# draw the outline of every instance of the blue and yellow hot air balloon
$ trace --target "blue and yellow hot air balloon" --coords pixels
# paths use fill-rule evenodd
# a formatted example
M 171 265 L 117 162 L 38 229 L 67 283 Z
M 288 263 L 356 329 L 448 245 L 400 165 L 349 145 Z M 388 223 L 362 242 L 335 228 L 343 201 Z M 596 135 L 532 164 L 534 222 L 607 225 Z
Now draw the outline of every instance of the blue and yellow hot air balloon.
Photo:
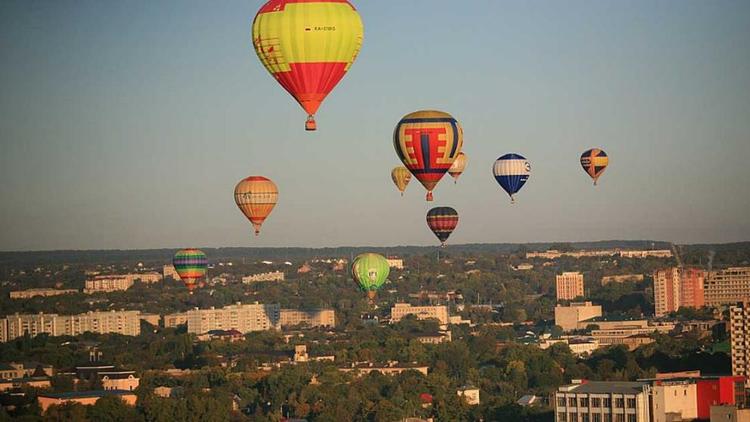
M 581 155 L 580 160 L 581 165 L 586 173 L 593 179 L 593 184 L 597 185 L 598 179 L 605 170 L 608 165 L 609 159 L 606 153 L 601 149 L 597 148 L 593 148 L 586 151 Z
M 528 180 L 530 173 L 530 165 L 527 159 L 519 154 L 510 153 L 502 156 L 497 159 L 493 166 L 493 174 L 496 180 L 500 185 L 509 195 L 511 199 L 511 204 L 515 201 L 514 196 L 524 185 Z

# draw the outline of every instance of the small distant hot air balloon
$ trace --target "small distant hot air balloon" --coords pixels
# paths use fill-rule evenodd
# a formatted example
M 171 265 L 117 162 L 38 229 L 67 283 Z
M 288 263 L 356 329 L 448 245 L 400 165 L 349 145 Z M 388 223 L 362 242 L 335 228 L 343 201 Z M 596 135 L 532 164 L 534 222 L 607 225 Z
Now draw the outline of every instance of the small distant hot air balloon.
M 519 191 L 524 185 L 528 179 L 530 174 L 530 164 L 523 156 L 514 153 L 510 153 L 502 156 L 497 159 L 493 166 L 493 173 L 496 180 L 509 195 L 513 204 L 515 200 L 513 195 Z
M 460 152 L 451 166 L 448 171 L 450 175 L 454 178 L 454 185 L 458 179 L 464 171 L 467 163 L 467 159 L 466 155 L 462 152 Z
M 197 282 L 206 275 L 208 261 L 206 255 L 200 249 L 189 248 L 178 251 L 173 258 L 173 265 L 180 278 L 185 284 L 190 293 L 192 294 Z
M 359 255 L 355 258 L 352 264 L 352 276 L 362 290 L 366 292 L 370 300 L 373 300 L 376 295 L 377 290 L 384 284 L 389 274 L 390 269 L 387 259 L 381 255 L 373 253 L 367 253 Z
M 399 121 L 394 131 L 394 147 L 398 156 L 405 166 L 420 182 L 428 191 L 426 198 L 428 202 L 433 200 L 432 190 L 449 169 L 458 155 L 461 151 L 463 140 L 463 133 L 460 124 L 449 114 L 441 111 L 427 110 L 408 114 Z
M 586 151 L 581 155 L 580 162 L 584 170 L 593 180 L 593 184 L 597 185 L 598 179 L 605 170 L 608 165 L 609 160 L 607 154 L 602 149 L 594 148 Z
M 459 217 L 457 211 L 450 207 L 435 207 L 428 211 L 426 219 L 428 227 L 429 227 L 441 242 L 441 246 L 445 246 L 445 243 L 458 224 Z
M 345 0 L 271 0 L 262 6 L 255 17 L 252 27 L 253 46 L 262 64 L 281 86 L 291 94 L 307 113 L 306 130 L 317 130 L 314 116 L 322 102 L 344 76 L 355 60 L 363 42 L 363 26 L 360 16 L 352 4 Z
M 270 179 L 260 176 L 249 176 L 238 183 L 235 188 L 234 195 L 236 204 L 243 213 L 250 221 L 255 229 L 255 235 L 257 236 L 264 221 L 272 211 L 278 200 L 278 190 L 276 186 Z
M 402 197 L 406 188 L 410 181 L 412 176 L 408 169 L 402 166 L 397 166 L 392 170 L 391 175 L 393 181 L 396 186 L 401 193 Z

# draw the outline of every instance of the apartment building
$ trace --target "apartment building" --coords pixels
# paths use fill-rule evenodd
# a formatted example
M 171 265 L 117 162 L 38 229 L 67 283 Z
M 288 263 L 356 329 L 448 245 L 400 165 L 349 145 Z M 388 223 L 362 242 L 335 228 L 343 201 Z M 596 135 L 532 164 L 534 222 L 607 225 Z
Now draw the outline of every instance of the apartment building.
M 34 289 L 30 289 L 17 291 L 11 291 L 9 294 L 10 299 L 28 299 L 39 296 L 44 297 L 56 296 L 60 295 L 78 293 L 78 290 L 74 289 L 63 289 L 41 288 Z
M 621 275 L 617 275 L 603 276 L 601 280 L 601 285 L 606 285 L 612 283 L 637 282 L 635 283 L 641 282 L 645 279 L 643 274 L 623 274 Z
M 583 275 L 579 272 L 564 272 L 564 273 L 556 276 L 556 294 L 557 300 L 572 300 L 578 297 L 584 296 L 584 280 Z
M 584 302 L 574 302 L 567 306 L 557 305 L 555 308 L 555 325 L 559 326 L 565 331 L 570 331 L 585 328 L 585 325 L 581 323 L 589 319 L 602 316 L 602 307 L 599 305 L 594 305 L 589 301 Z
M 332 309 L 308 310 L 310 311 L 291 309 L 280 309 L 280 327 L 289 327 L 303 325 L 311 327 L 335 327 L 335 311 Z
M 261 304 L 257 303 L 251 304 L 243 304 L 239 303 L 218 309 L 213 308 L 207 309 L 194 309 L 187 312 L 187 325 L 189 333 L 203 334 L 213 330 L 236 330 L 242 333 L 275 329 L 280 329 L 280 306 L 276 304 Z
M 179 326 L 187 324 L 187 312 L 182 313 L 167 314 L 162 317 L 163 322 L 163 326 L 166 328 L 174 328 Z
M 654 283 L 655 314 L 657 317 L 666 315 L 677 310 L 681 307 L 692 308 L 699 308 L 705 305 L 704 291 L 705 271 L 695 268 L 688 268 L 672 267 L 655 271 L 653 275 Z
M 731 305 L 750 298 L 750 267 L 731 267 L 726 269 L 710 271 L 706 277 L 704 287 L 705 305 L 716 307 Z
M 415 315 L 419 320 L 432 319 L 437 319 L 441 325 L 445 325 L 449 323 L 449 318 L 448 307 L 444 305 L 434 306 L 412 306 L 411 304 L 403 303 L 396 303 L 391 309 L 391 322 L 398 322 L 407 315 Z
M 730 307 L 729 323 L 732 371 L 732 375 L 747 377 L 750 373 L 750 301 L 744 301 Z
M 175 268 L 173 265 L 169 264 L 168 265 L 164 265 L 163 268 L 162 275 L 163 273 L 163 278 L 171 278 L 174 280 L 180 280 L 179 274 L 177 273 Z
M 19 314 L 9 315 L 0 320 L 0 342 L 7 342 L 28 333 L 31 337 L 44 333 L 54 336 L 60 336 L 65 335 L 76 336 L 86 332 L 103 333 L 115 333 L 134 336 L 140 334 L 140 311 L 117 311 L 113 310 L 98 312 L 90 311 L 86 313 L 76 315 L 40 314 Z
M 154 283 L 162 281 L 162 274 L 155 272 L 150 272 L 146 273 L 123 274 L 109 275 L 98 275 L 85 281 L 84 293 L 88 294 L 104 292 L 123 291 L 129 289 L 137 281 L 144 283 Z
M 389 266 L 389 267 L 401 270 L 402 269 L 404 268 L 403 261 L 403 259 L 395 257 L 389 257 L 386 259 Z
M 272 272 L 268 272 L 262 273 L 246 276 L 242 278 L 242 284 L 249 284 L 257 282 L 276 281 L 284 281 L 285 277 L 284 273 L 281 271 L 276 271 Z
M 555 415 L 555 422 L 650 422 L 650 411 L 647 382 L 600 382 L 580 380 L 572 384 L 559 387 L 554 397 Z

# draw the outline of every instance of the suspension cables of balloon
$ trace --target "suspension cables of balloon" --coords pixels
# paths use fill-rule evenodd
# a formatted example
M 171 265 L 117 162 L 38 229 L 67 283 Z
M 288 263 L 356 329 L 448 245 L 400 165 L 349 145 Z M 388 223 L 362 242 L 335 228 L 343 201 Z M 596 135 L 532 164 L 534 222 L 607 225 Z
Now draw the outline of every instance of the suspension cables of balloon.
M 251 223 L 257 236 L 263 223 L 270 214 L 278 201 L 278 190 L 276 185 L 268 178 L 261 176 L 249 176 L 238 183 L 235 188 L 234 193 L 235 202 L 240 210 Z
M 513 153 L 509 153 L 498 158 L 493 165 L 493 174 L 498 184 L 507 192 L 511 199 L 511 203 L 515 203 L 514 195 L 523 187 L 528 180 L 531 169 L 530 164 L 526 158 L 518 154 Z
M 580 158 L 580 162 L 583 169 L 593 180 L 593 184 L 597 185 L 598 179 L 605 170 L 609 163 L 609 159 L 606 153 L 601 148 L 592 148 L 583 153 Z
M 323 101 L 345 75 L 357 57 L 363 41 L 363 23 L 354 6 L 346 0 L 269 0 L 256 14 L 252 27 L 252 39 L 255 50 L 262 64 L 276 80 L 300 105 L 308 115 L 305 127 L 308 131 L 316 130 L 317 126 L 314 116 Z
M 373 301 L 377 292 L 385 282 L 390 272 L 390 267 L 386 258 L 381 255 L 373 253 L 366 253 L 358 256 L 353 260 L 352 267 L 352 277 L 358 285 L 361 290 L 367 293 L 369 300 Z
M 205 277 L 208 263 L 207 256 L 201 250 L 192 248 L 179 250 L 173 257 L 173 265 L 179 277 L 184 282 L 191 295 L 195 289 L 197 283 Z
M 433 189 L 449 169 L 461 151 L 463 140 L 463 132 L 459 122 L 449 114 L 441 111 L 429 110 L 424 110 L 411 113 L 404 116 L 395 127 L 393 139 L 395 151 L 404 165 L 412 174 L 427 190 L 426 201 L 433 201 Z

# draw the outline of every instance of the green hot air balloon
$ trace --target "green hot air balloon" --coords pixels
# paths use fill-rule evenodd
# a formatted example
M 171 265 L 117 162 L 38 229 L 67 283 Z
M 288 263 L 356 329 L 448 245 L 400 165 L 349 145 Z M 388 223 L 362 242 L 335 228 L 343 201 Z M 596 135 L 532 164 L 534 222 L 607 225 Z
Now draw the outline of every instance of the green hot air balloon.
M 377 290 L 383 285 L 389 274 L 390 268 L 387 260 L 381 255 L 373 253 L 367 253 L 357 256 L 354 260 L 352 266 L 352 276 L 359 285 L 361 289 L 367 293 L 369 299 L 374 299 Z

